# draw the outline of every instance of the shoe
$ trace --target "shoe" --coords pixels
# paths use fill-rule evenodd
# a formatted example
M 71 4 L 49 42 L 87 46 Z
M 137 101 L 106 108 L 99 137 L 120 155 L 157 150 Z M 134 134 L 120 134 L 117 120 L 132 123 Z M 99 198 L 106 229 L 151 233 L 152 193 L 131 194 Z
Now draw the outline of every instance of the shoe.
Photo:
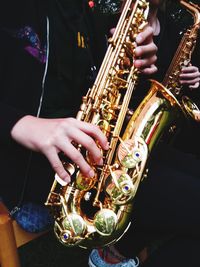
M 109 263 L 108 263 L 101 258 L 97 249 L 93 249 L 89 256 L 89 260 L 88 263 L 89 267 L 135 267 L 139 266 L 139 260 L 136 256 L 136 259 L 126 259 L 118 263 L 113 264 Z

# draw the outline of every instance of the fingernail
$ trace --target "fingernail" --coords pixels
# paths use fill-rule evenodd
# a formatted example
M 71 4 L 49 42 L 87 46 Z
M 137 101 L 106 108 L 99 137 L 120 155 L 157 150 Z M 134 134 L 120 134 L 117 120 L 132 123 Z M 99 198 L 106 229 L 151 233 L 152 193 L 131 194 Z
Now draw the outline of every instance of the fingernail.
M 94 177 L 95 174 L 93 170 L 90 170 L 89 175 L 89 177 L 92 177 L 90 178 Z
M 62 186 L 66 186 L 69 182 L 69 178 L 68 177 L 64 179 L 66 180 L 61 179 L 57 174 L 55 174 L 55 178 L 58 183 Z
M 138 46 L 135 50 L 136 57 L 137 56 L 141 56 L 142 52 L 141 48 L 139 47 Z
M 142 66 L 142 60 L 135 60 L 134 65 L 136 68 L 141 68 Z
M 109 142 L 107 142 L 105 148 L 105 149 L 109 149 L 110 145 L 109 147 Z
M 142 41 L 142 38 L 139 34 L 136 38 L 136 41 L 139 45 Z
M 101 165 L 103 165 L 103 159 L 101 158 L 98 164 Z

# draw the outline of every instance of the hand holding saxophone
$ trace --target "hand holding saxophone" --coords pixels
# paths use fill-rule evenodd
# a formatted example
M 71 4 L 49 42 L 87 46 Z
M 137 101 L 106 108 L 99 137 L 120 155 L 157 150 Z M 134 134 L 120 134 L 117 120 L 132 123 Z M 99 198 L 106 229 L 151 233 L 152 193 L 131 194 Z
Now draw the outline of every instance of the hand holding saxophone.
M 182 85 L 186 85 L 191 89 L 197 89 L 199 87 L 200 83 L 200 75 L 199 68 L 195 66 L 191 65 L 187 67 L 183 67 L 181 72 L 180 75 L 180 82 Z
M 91 177 L 94 175 L 93 171 L 82 155 L 71 143 L 73 141 L 85 147 L 90 153 L 95 162 L 100 165 L 102 164 L 102 156 L 100 150 L 94 140 L 98 141 L 101 146 L 105 150 L 109 148 L 106 137 L 97 126 L 71 118 L 61 119 L 44 119 L 31 116 L 25 116 L 16 123 L 11 132 L 12 138 L 17 142 L 34 151 L 40 152 L 44 154 L 52 165 L 52 167 L 59 177 L 68 183 L 70 181 L 70 177 L 64 168 L 62 163 L 58 155 L 59 151 L 63 153 L 79 166 L 82 173 Z M 152 36 L 154 35 L 151 27 L 147 26 L 143 32 L 139 33 L 136 39 L 138 46 L 136 49 L 136 56 L 139 58 L 135 60 L 135 64 L 144 74 L 153 74 L 157 69 L 154 64 L 156 60 L 156 55 L 157 48 L 153 42 Z
M 144 74 L 150 75 L 156 72 L 157 70 L 157 66 L 156 68 L 155 63 L 157 59 L 156 53 L 157 51 L 157 46 L 154 44 L 153 39 L 153 28 L 150 26 L 146 26 L 144 30 L 140 33 L 138 35 L 136 38 L 137 47 L 135 51 L 136 57 L 135 63 L 134 63 L 137 68 Z
M 68 183 L 70 181 L 70 177 L 64 168 L 62 163 L 58 155 L 59 152 L 62 152 L 80 167 L 82 173 L 91 177 L 94 175 L 93 171 L 81 154 L 71 143 L 73 141 L 82 145 L 90 152 L 92 157 L 96 164 L 100 165 L 103 163 L 101 153 L 94 140 L 98 141 L 101 146 L 105 150 L 109 148 L 106 138 L 97 126 L 71 118 L 61 119 L 44 119 L 31 116 L 25 116 L 16 123 L 11 132 L 12 138 L 17 142 L 34 151 L 43 153 L 47 158 L 51 164 L 54 170 L 58 175 L 62 179 Z
M 157 51 L 157 47 L 153 41 L 153 28 L 149 25 L 147 25 L 142 32 L 139 33 L 136 38 L 137 47 L 135 51 L 136 58 L 135 62 L 135 66 L 144 74 L 149 75 L 154 74 L 157 70 L 157 66 L 156 68 L 155 63 L 157 59 L 156 53 Z M 115 28 L 111 28 L 110 33 L 113 34 L 115 29 Z

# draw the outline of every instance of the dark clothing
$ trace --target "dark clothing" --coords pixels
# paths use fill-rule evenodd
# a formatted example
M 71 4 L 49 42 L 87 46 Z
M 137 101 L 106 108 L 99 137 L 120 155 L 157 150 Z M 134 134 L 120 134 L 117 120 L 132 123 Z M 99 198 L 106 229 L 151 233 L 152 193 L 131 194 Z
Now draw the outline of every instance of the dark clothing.
M 0 141 L 1 145 L 0 156 L 1 167 L 0 194 L 5 202 L 9 207 L 13 207 L 19 201 L 23 186 L 24 181 L 28 175 L 28 182 L 24 201 L 28 200 L 44 202 L 48 194 L 50 186 L 54 178 L 54 174 L 47 160 L 44 156 L 29 151 L 12 140 L 10 134 L 11 129 L 18 120 L 27 114 L 35 116 L 46 117 L 62 117 L 75 116 L 81 102 L 81 98 L 88 88 L 90 69 L 92 65 L 91 54 L 89 47 L 90 41 L 89 16 L 87 20 L 87 1 L 78 0 L 66 1 L 57 0 L 48 2 L 36 0 L 20 1 L 20 3 L 8 0 L 1 6 L 0 15 L 0 31 L 1 35 L 0 50 L 0 77 L 1 93 L 0 100 L 1 122 Z
M 50 26 L 53 29 L 50 32 L 50 52 L 48 72 L 46 82 L 46 86 L 51 90 L 46 90 L 44 97 L 44 104 L 41 112 L 41 116 L 46 117 L 58 117 L 75 116 L 80 105 L 81 98 L 86 92 L 88 85 L 85 78 L 89 73 L 92 62 L 91 61 L 91 52 L 89 48 L 89 43 L 90 27 L 88 19 L 85 15 L 87 7 L 82 1 L 75 1 L 73 4 L 69 1 L 58 1 L 52 0 L 49 6 L 49 13 L 51 17 Z
M 147 267 L 152 267 L 159 266 L 166 267 L 170 266 L 173 267 L 182 266 L 199 267 L 199 255 L 200 243 L 199 238 L 193 237 L 187 237 L 187 235 L 184 239 L 184 237 L 180 237 L 174 238 L 166 242 L 161 249 L 157 250 L 151 257 L 149 257 L 147 261 L 142 265 L 140 266 Z

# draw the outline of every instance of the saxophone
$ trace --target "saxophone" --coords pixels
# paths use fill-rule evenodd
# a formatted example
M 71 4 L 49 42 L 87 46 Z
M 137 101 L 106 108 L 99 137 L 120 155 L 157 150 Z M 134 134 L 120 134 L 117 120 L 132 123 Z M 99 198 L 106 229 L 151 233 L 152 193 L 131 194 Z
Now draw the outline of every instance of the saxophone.
M 169 132 L 173 133 L 176 128 L 178 123 L 182 120 L 190 121 L 191 119 L 200 122 L 200 111 L 195 103 L 187 96 L 183 94 L 182 86 L 179 81 L 179 77 L 182 67 L 190 65 L 192 54 L 194 50 L 200 26 L 200 7 L 194 3 L 183 0 L 179 0 L 180 4 L 193 16 L 194 23 L 184 34 L 167 71 L 162 83 L 155 80 L 151 80 L 151 86 L 148 93 L 135 111 L 128 124 L 127 129 L 124 134 L 122 139 L 124 140 L 131 139 L 133 143 L 135 139 L 142 138 L 148 151 L 148 160 L 152 150 L 161 138 L 163 134 Z
M 135 89 L 138 80 L 139 72 L 134 66 L 135 37 L 146 26 L 149 7 L 149 3 L 143 0 L 135 1 L 127 0 L 124 7 L 114 34 L 111 41 L 94 85 L 83 99 L 80 109 L 77 115 L 78 119 L 98 125 L 107 137 L 110 143 L 109 151 L 102 151 L 104 162 L 103 166 L 98 166 L 94 164 L 88 152 L 78 144 L 77 147 L 85 157 L 94 170 L 95 176 L 91 178 L 83 176 L 77 166 L 70 162 L 62 162 L 72 178 L 72 182 L 64 187 L 55 179 L 45 205 L 50 207 L 55 219 L 54 232 L 59 241 L 66 246 L 77 246 L 85 248 L 101 247 L 116 243 L 124 234 L 130 225 L 130 216 L 133 210 L 133 201 L 140 183 L 147 174 L 147 164 L 152 150 L 163 135 L 167 131 L 182 117 L 189 117 L 196 118 L 195 112 L 199 112 L 197 106 L 187 97 L 182 95 L 179 80 L 179 74 L 182 66 L 187 66 L 191 59 L 191 55 L 194 48 L 200 24 L 200 11 L 198 6 L 184 0 L 180 0 L 181 4 L 191 13 L 194 19 L 194 23 L 184 35 L 162 84 L 152 79 L 150 90 L 133 114 L 127 125 L 125 123 L 125 118 L 129 110 L 130 99 Z
M 55 219 L 54 230 L 56 236 L 61 243 L 67 246 L 78 246 L 86 248 L 98 247 L 108 245 L 115 242 L 122 236 L 129 226 L 129 218 L 132 207 L 130 201 L 134 196 L 143 173 L 138 170 L 144 168 L 144 163 L 147 156 L 147 149 L 142 150 L 144 161 L 138 149 L 132 150 L 132 141 L 126 140 L 122 140 L 122 131 L 130 100 L 137 83 L 139 71 L 134 65 L 136 43 L 135 39 L 147 24 L 147 19 L 149 11 L 149 3 L 145 0 L 127 0 L 124 5 L 121 15 L 116 28 L 93 86 L 83 98 L 79 111 L 76 119 L 98 125 L 107 137 L 110 144 L 109 151 L 102 151 L 103 159 L 104 162 L 103 167 L 94 164 L 88 152 L 78 144 L 74 144 L 92 167 L 95 173 L 93 178 L 85 177 L 74 163 L 63 161 L 63 165 L 70 175 L 72 182 L 65 186 L 61 185 L 59 177 L 56 176 L 45 204 L 49 207 Z

